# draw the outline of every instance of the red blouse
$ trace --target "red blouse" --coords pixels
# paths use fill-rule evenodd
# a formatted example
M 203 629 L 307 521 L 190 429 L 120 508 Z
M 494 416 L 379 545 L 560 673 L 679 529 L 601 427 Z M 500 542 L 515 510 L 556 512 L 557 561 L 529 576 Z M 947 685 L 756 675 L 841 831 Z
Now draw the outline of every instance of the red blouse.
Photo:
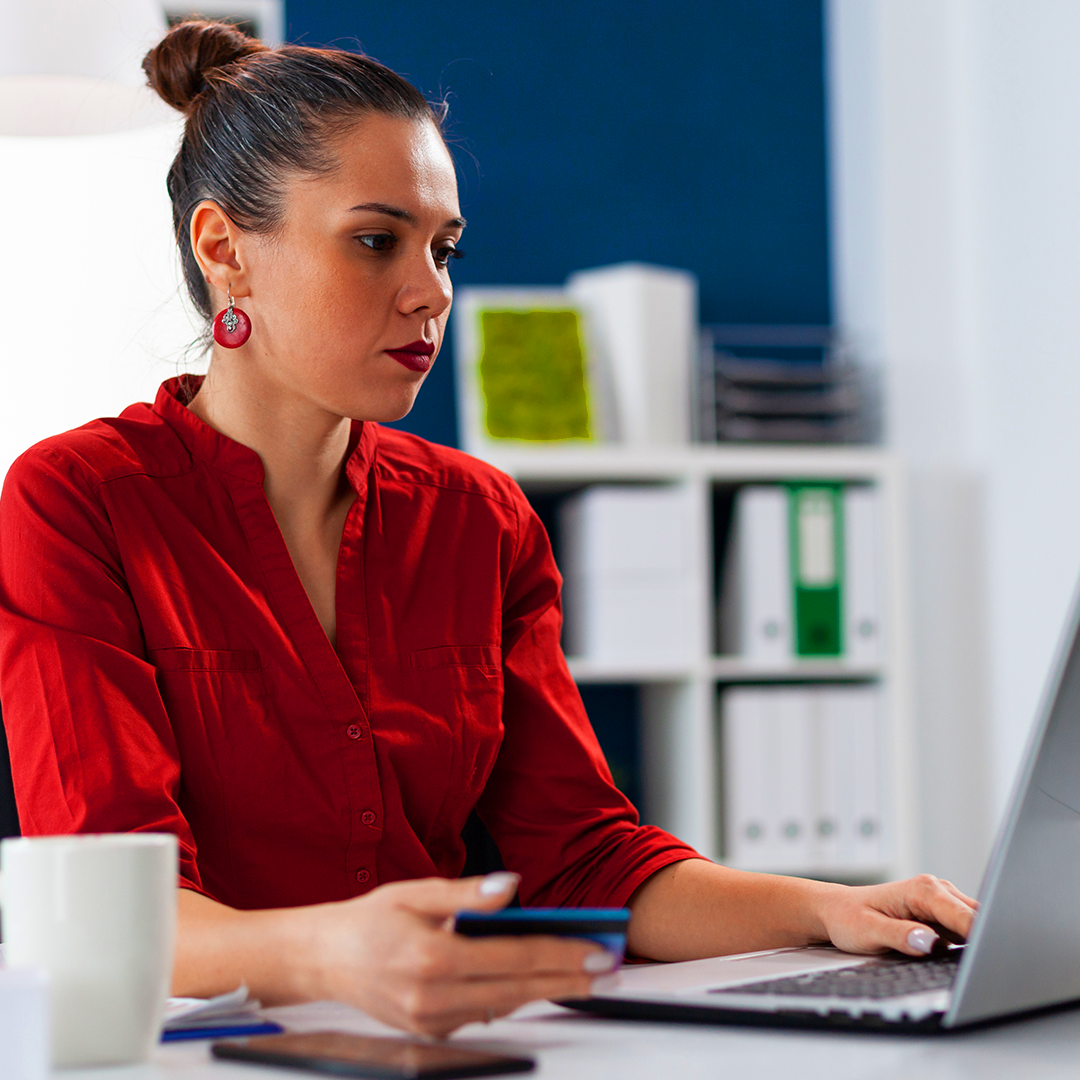
M 635 810 L 614 786 L 560 651 L 559 578 L 544 530 L 514 481 L 476 459 L 370 423 L 355 425 L 347 475 L 358 496 L 346 520 L 337 571 L 337 650 L 332 647 L 313 612 L 263 491 L 261 461 L 253 451 L 213 431 L 177 400 L 198 384 L 170 379 L 155 400 L 43 442 L 24 454 L 9 470 L 0 505 L 0 692 L 24 834 L 164 830 L 180 837 L 182 884 L 241 909 L 296 905 L 351 897 L 389 881 L 432 875 L 458 877 L 464 864 L 463 825 L 475 806 L 509 866 L 521 873 L 524 904 L 621 905 L 650 873 L 697 853 L 657 828 L 638 825 Z

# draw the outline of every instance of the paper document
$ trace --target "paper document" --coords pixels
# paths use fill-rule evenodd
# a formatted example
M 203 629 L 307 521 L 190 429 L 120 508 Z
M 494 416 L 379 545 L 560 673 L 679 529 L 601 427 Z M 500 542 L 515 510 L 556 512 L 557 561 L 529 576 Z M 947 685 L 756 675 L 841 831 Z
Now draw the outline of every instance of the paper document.
M 167 1002 L 164 1017 L 164 1025 L 167 1030 L 184 1026 L 204 1026 L 207 1021 L 225 1018 L 233 1019 L 239 1016 L 249 1016 L 257 1012 L 261 1006 L 259 1001 L 250 997 L 247 986 L 242 984 L 235 990 L 210 998 L 170 997 Z

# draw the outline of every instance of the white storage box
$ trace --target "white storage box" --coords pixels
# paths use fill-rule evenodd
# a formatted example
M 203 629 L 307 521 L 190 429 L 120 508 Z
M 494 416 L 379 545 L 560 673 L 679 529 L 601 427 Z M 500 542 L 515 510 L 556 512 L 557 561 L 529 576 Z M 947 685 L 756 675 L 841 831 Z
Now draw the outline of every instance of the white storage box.
M 696 533 L 695 504 L 690 490 L 681 486 L 594 486 L 566 500 L 560 511 L 565 630 L 564 645 L 568 654 L 603 662 L 644 665 L 691 663 L 700 649 L 698 622 L 699 599 L 704 591 L 694 547 Z

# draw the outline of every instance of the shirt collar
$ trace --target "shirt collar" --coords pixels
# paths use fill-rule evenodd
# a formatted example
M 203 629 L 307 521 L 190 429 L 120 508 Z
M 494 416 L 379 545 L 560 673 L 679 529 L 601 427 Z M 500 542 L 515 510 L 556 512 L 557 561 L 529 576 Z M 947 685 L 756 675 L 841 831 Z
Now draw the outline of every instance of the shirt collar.
M 204 376 L 185 374 L 165 381 L 158 390 L 153 409 L 177 434 L 193 456 L 220 470 L 261 485 L 265 476 L 262 461 L 254 450 L 220 433 L 208 425 L 187 407 L 201 386 Z M 366 485 L 368 473 L 374 461 L 378 441 L 377 424 L 353 420 L 346 460 L 346 474 L 352 486 L 360 493 Z

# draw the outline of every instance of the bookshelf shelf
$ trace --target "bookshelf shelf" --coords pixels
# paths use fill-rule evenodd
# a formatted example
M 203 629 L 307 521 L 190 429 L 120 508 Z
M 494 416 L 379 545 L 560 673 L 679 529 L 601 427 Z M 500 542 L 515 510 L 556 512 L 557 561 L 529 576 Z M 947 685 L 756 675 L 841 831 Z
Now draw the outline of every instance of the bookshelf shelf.
M 868 682 L 882 680 L 885 670 L 879 665 L 867 666 L 832 660 L 795 660 L 782 666 L 755 664 L 738 657 L 715 657 L 708 663 L 707 670 L 711 678 L 720 683 L 792 682 L 809 681 L 849 681 Z
M 713 657 L 697 665 L 648 665 L 597 661 L 587 658 L 569 656 L 567 662 L 574 680 L 582 684 L 676 682 L 692 678 L 701 678 L 723 684 L 732 683 L 809 682 L 869 682 L 882 680 L 884 667 L 852 664 L 844 661 L 822 660 L 796 660 L 784 665 L 764 665 L 747 661 L 740 657 Z
M 728 480 L 738 483 L 774 479 L 836 479 L 874 482 L 894 465 L 893 459 L 881 450 L 849 447 L 721 446 L 649 447 L 645 448 L 599 445 L 591 446 L 566 446 L 503 448 L 483 454 L 488 461 L 523 483 L 586 483 L 608 481 L 684 481 L 690 479 Z
M 619 663 L 600 662 L 580 657 L 568 657 L 567 661 L 570 671 L 576 682 L 584 684 L 625 683 L 653 683 L 676 682 L 688 679 L 701 672 L 685 666 L 653 666 Z
M 591 484 L 679 484 L 693 494 L 700 536 L 693 541 L 703 587 L 696 613 L 695 639 L 701 646 L 687 663 L 651 664 L 617 658 L 602 662 L 586 657 L 568 657 L 570 672 L 581 686 L 637 685 L 641 708 L 641 781 L 647 818 L 691 843 L 707 856 L 723 862 L 719 694 L 725 686 L 813 684 L 817 685 L 872 684 L 880 688 L 886 719 L 886 774 L 883 778 L 892 837 L 887 865 L 854 873 L 838 869 L 802 873 L 841 880 L 881 879 L 915 873 L 915 791 L 912 734 L 903 476 L 894 458 L 880 449 L 856 447 L 704 445 L 641 447 L 581 444 L 573 446 L 501 446 L 480 451 L 489 462 L 514 477 L 532 500 L 549 505 Z M 742 484 L 795 481 L 832 481 L 871 485 L 880 493 L 883 621 L 887 646 L 879 662 L 869 665 L 842 660 L 799 660 L 767 665 L 716 653 L 716 579 L 721 563 L 717 550 L 723 529 L 715 511 Z

